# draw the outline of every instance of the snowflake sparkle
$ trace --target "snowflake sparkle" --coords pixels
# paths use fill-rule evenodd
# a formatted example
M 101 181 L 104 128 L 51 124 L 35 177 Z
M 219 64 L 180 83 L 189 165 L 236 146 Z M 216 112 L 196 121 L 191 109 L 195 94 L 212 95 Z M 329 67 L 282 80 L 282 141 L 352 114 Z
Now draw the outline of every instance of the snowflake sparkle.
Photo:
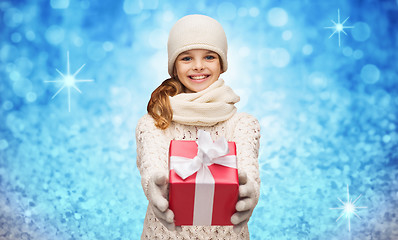
M 343 30 L 346 28 L 354 28 L 354 26 L 344 26 L 344 25 L 349 18 L 348 16 L 341 24 L 340 21 L 340 13 L 338 8 L 338 22 L 336 23 L 335 21 L 331 20 L 334 25 L 334 26 L 329 27 L 325 27 L 325 28 L 329 28 L 334 30 L 334 32 L 329 36 L 329 40 L 335 33 L 338 33 L 339 44 L 339 48 L 341 46 L 340 33 L 342 32 L 346 35 L 348 34 Z
M 356 212 L 358 208 L 366 208 L 368 207 L 363 207 L 355 206 L 355 203 L 359 200 L 362 195 L 361 193 L 353 202 L 350 198 L 349 191 L 349 187 L 347 183 L 347 202 L 343 202 L 339 197 L 338 199 L 343 205 L 343 206 L 336 208 L 329 208 L 332 209 L 339 209 L 343 210 L 342 214 L 336 219 L 336 222 L 340 220 L 339 219 L 345 215 L 348 221 L 348 225 L 349 233 L 351 228 L 350 220 L 352 215 L 354 215 L 358 217 L 360 219 Z
M 51 99 L 54 99 L 66 86 L 68 90 L 68 99 L 69 113 L 70 111 L 70 88 L 72 87 L 80 93 L 82 93 L 80 89 L 76 86 L 75 82 L 90 82 L 95 81 L 91 79 L 77 80 L 75 77 L 83 68 L 85 65 L 84 63 L 75 73 L 71 75 L 70 72 L 69 55 L 69 51 L 67 51 L 67 73 L 66 75 L 57 69 L 55 70 L 61 75 L 62 79 L 63 80 L 45 81 L 46 82 L 62 82 L 63 84 L 61 88 L 53 95 Z

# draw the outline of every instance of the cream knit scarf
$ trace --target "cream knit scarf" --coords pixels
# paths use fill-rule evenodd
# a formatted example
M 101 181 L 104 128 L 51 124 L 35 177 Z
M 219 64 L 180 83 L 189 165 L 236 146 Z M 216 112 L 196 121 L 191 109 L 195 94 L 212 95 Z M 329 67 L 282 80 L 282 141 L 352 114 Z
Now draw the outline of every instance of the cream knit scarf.
M 229 86 L 225 85 L 224 80 L 219 79 L 206 89 L 202 91 L 194 93 L 182 93 L 173 97 L 169 97 L 171 106 L 173 111 L 173 121 L 183 124 L 199 126 L 211 126 L 223 121 L 228 120 L 236 111 L 234 104 L 238 102 L 240 99 Z

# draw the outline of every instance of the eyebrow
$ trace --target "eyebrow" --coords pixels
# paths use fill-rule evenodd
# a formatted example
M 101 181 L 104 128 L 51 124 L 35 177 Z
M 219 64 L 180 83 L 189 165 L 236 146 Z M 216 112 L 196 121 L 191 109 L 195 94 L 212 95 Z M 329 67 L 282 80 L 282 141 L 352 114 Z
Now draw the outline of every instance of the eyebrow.
M 218 54 L 216 52 L 209 50 L 205 53 L 208 54 Z
M 189 51 L 191 50 L 188 50 L 183 52 L 179 55 L 189 55 L 190 54 Z M 218 54 L 216 52 L 209 50 L 208 51 L 207 50 L 205 54 Z

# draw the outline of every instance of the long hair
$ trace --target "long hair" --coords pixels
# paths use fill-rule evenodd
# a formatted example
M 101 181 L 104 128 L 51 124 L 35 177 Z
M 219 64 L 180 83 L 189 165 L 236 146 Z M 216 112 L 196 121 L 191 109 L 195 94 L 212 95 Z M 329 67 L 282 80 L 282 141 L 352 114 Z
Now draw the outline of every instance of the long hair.
M 148 103 L 147 108 L 148 113 L 150 114 L 155 121 L 155 126 L 163 130 L 168 128 L 172 120 L 173 114 L 169 99 L 169 96 L 174 96 L 184 91 L 184 87 L 181 82 L 177 79 L 173 78 L 169 78 L 162 82 L 162 84 L 153 91 L 151 95 L 151 98 Z

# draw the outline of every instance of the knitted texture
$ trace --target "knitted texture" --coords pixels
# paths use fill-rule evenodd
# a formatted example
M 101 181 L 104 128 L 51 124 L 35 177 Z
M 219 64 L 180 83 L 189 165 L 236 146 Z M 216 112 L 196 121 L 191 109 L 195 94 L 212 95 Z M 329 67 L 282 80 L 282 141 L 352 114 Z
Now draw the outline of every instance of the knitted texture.
M 214 19 L 208 16 L 195 14 L 186 16 L 177 21 L 170 31 L 168 41 L 168 71 L 171 77 L 173 77 L 174 63 L 179 54 L 185 51 L 196 49 L 207 49 L 216 52 L 220 57 L 222 61 L 222 72 L 226 71 L 228 66 L 227 59 L 227 38 L 221 24 Z
M 146 114 L 140 119 L 137 125 L 136 132 L 137 154 L 137 166 L 141 174 L 142 186 L 145 194 L 148 198 L 148 185 L 149 177 L 153 172 L 158 171 L 163 172 L 168 175 L 168 153 L 169 145 L 171 140 L 196 140 L 198 130 L 201 129 L 210 133 L 214 142 L 221 136 L 225 137 L 227 141 L 235 141 L 237 150 L 238 171 L 245 171 L 248 176 L 248 181 L 253 182 L 255 187 L 256 197 L 256 204 L 258 200 L 260 192 L 260 181 L 258 161 L 258 157 L 260 134 L 260 127 L 258 122 L 255 118 L 248 114 L 242 113 L 236 113 L 228 120 L 212 126 L 203 127 L 186 125 L 174 122 L 166 130 L 162 130 L 155 127 L 153 118 Z M 234 233 L 231 226 L 182 226 L 182 232 L 178 233 L 167 229 L 161 224 L 155 216 L 150 206 L 148 206 L 143 228 L 141 239 L 207 239 L 249 239 L 249 234 L 247 224 L 238 235 Z
M 169 97 L 171 106 L 173 111 L 173 121 L 187 125 L 204 126 L 211 126 L 228 119 L 236 112 L 236 107 L 234 106 L 240 99 L 229 86 L 225 85 L 224 80 L 220 79 L 216 81 L 206 89 L 202 91 L 194 93 L 182 93 L 173 97 Z

